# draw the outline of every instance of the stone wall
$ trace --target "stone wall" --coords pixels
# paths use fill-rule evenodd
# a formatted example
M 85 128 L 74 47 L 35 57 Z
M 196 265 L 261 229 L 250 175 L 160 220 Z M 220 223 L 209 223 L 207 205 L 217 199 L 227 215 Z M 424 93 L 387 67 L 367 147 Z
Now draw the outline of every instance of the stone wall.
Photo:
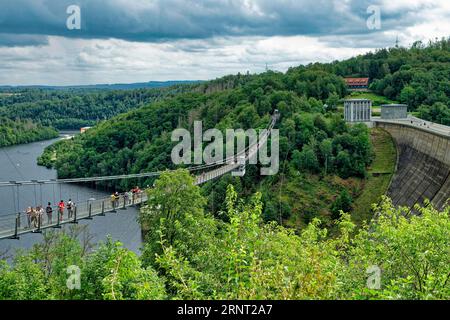
M 442 209 L 447 201 L 450 197 L 450 136 L 445 135 L 421 128 L 412 125 L 379 121 L 375 123 L 377 127 L 383 128 L 391 134 L 396 142 L 399 155 L 399 159 L 398 168 L 388 192 L 388 196 L 392 198 L 394 204 L 404 206 L 411 208 L 416 204 L 423 204 L 425 199 L 429 199 L 436 208 Z

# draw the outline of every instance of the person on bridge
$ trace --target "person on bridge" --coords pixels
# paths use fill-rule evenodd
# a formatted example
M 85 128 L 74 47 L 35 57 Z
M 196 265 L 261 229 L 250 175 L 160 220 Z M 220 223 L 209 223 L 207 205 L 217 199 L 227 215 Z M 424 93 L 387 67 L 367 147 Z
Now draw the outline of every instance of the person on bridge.
M 28 226 L 28 228 L 31 228 L 31 222 L 32 212 L 32 208 L 30 207 L 28 207 L 26 211 Z
M 130 206 L 132 203 L 133 192 L 131 190 L 127 192 L 129 201 Z
M 118 192 L 115 192 L 114 195 L 115 208 L 118 208 L 119 206 L 119 202 L 120 196 Z
M 38 228 L 39 209 L 38 207 L 36 208 L 31 208 L 31 223 L 34 228 Z
M 115 212 L 116 206 L 116 204 L 115 193 L 113 193 L 110 198 L 111 198 L 111 204 L 113 211 L 114 212 Z
M 45 212 L 43 207 L 41 204 L 40 206 L 36 208 L 37 214 L 37 219 L 39 221 L 37 221 L 39 229 L 42 225 L 43 223 L 44 218 L 43 220 L 44 212 Z
M 139 195 L 140 191 L 139 187 L 137 185 L 136 187 L 132 189 L 133 199 L 133 203 L 135 203 Z
M 131 190 L 132 194 L 132 202 L 135 203 L 136 199 L 136 188 L 132 188 Z
M 48 202 L 48 204 L 46 208 L 47 220 L 48 225 L 50 225 L 52 222 L 52 216 L 53 210 L 50 202 Z
M 58 209 L 60 221 L 64 220 L 63 219 L 63 217 L 65 206 L 65 204 L 63 200 L 61 200 L 58 205 Z
M 129 203 L 129 193 L 126 191 L 125 190 L 123 197 L 124 195 L 124 201 L 125 205 L 128 205 Z
M 67 205 L 68 217 L 69 219 L 72 218 L 74 207 L 73 209 L 74 205 L 74 204 L 70 198 L 68 202 L 67 201 Z

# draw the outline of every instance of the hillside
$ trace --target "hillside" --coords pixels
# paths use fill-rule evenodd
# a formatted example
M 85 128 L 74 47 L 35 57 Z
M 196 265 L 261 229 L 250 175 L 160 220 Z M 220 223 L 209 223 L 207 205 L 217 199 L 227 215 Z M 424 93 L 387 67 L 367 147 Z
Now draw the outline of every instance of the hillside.
M 368 76 L 371 81 L 370 89 L 376 93 L 385 97 L 408 105 L 410 111 L 415 111 L 417 115 L 425 119 L 443 124 L 450 125 L 450 39 L 444 39 L 426 44 L 419 42 L 414 43 L 411 48 L 397 48 L 383 49 L 376 52 L 360 56 L 341 62 L 336 62 L 328 67 L 329 71 L 342 76 Z
M 58 133 L 55 129 L 47 127 L 34 123 L 29 120 L 20 121 L 20 120 L 13 121 L 4 117 L 0 117 L 0 147 L 10 146 L 11 145 L 28 143 L 36 141 L 45 140 L 58 137 Z
M 45 126 L 52 126 L 58 129 L 79 129 L 85 126 L 92 126 L 101 121 L 130 110 L 161 99 L 191 89 L 191 84 L 178 84 L 168 87 L 163 86 L 150 89 L 114 90 L 107 90 L 103 88 L 90 89 L 72 88 L 67 88 L 63 90 L 29 88 L 21 89 L 16 89 L 0 95 L 0 116 L 6 117 L 13 120 L 18 119 L 31 119 Z
M 162 88 L 186 84 L 191 84 L 196 83 L 201 81 L 192 81 L 186 80 L 184 81 L 154 81 L 134 83 L 101 84 L 85 85 L 58 86 L 40 85 L 18 86 L 0 86 L 0 91 L 13 91 L 31 89 L 58 90 L 72 90 L 76 89 L 91 90 L 105 89 L 110 90 L 128 90 L 133 89 L 156 88 Z

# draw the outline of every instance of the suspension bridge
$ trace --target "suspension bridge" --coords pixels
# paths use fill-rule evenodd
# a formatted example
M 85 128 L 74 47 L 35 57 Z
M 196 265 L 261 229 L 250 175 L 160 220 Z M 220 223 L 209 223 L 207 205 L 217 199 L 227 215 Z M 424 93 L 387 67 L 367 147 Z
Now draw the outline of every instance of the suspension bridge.
M 148 199 L 145 191 L 141 190 L 131 194 L 127 193 L 119 194 L 118 198 L 108 197 L 97 199 L 92 198 L 77 204 L 70 210 L 64 209 L 60 211 L 58 207 L 54 207 L 51 217 L 44 213 L 33 218 L 24 211 L 0 216 L 0 239 L 18 239 L 22 235 L 29 233 L 41 233 L 46 229 L 58 229 L 67 224 L 76 224 L 81 220 L 91 220 L 97 216 L 101 216 L 121 210 L 125 210 L 129 207 L 145 204 Z M 207 164 L 186 168 L 195 175 L 195 185 L 201 185 L 230 173 L 236 176 L 245 176 L 246 163 L 257 154 L 259 149 L 267 143 L 272 130 L 279 118 L 279 113 L 277 109 L 272 116 L 264 135 L 260 136 L 258 141 L 250 145 L 246 149 L 239 152 L 234 156 L 212 164 Z M 163 172 L 155 172 L 135 174 L 68 179 L 17 181 L 0 182 L 0 188 L 13 187 L 13 194 L 17 194 L 17 202 L 20 196 L 20 187 L 25 186 L 61 185 L 68 184 L 76 184 L 105 181 L 112 181 L 156 177 L 160 176 Z

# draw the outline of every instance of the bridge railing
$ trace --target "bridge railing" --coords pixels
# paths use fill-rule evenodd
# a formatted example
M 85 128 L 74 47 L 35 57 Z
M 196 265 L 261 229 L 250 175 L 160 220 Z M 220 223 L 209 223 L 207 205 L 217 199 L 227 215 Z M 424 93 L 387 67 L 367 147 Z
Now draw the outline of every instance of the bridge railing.
M 125 194 L 120 194 L 116 202 L 110 197 L 106 197 L 99 199 L 92 199 L 75 204 L 72 210 L 64 209 L 61 214 L 59 207 L 52 207 L 53 211 L 50 217 L 45 211 L 43 214 L 31 216 L 24 212 L 0 216 L 0 239 L 11 238 L 16 238 L 22 234 L 27 233 L 39 233 L 43 230 L 51 228 L 59 228 L 63 225 L 71 223 L 78 223 L 79 220 L 87 219 L 106 214 L 104 213 L 113 212 L 146 202 L 147 198 L 147 193 L 143 191 L 126 197 Z

